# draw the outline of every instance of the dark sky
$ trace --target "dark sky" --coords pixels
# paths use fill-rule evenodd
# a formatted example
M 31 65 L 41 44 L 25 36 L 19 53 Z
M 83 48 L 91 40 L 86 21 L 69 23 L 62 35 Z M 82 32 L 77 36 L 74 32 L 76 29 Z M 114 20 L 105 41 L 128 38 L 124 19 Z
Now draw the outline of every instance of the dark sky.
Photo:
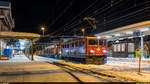
M 80 1 L 80 4 L 78 1 L 74 0 L 12 0 L 12 1 L 10 0 L 12 4 L 12 9 L 16 27 L 15 27 L 14 31 L 29 32 L 37 33 L 41 33 L 40 28 L 41 25 L 45 25 L 47 29 L 46 33 L 50 33 L 57 30 L 54 30 L 60 28 L 58 27 L 63 27 L 63 25 L 73 18 L 73 17 L 89 5 L 92 0 L 87 0 L 85 4 L 85 1 Z M 53 22 L 54 20 L 54 24 Z
M 46 33 L 49 34 L 54 33 L 54 35 L 60 34 L 71 34 L 76 33 L 77 35 L 80 31 L 81 26 L 85 26 L 85 22 L 83 25 L 82 18 L 89 16 L 95 17 L 96 19 L 97 28 L 96 32 L 101 32 L 122 26 L 135 23 L 138 22 L 148 20 L 150 19 L 150 8 L 146 8 L 150 6 L 150 1 L 148 0 L 114 0 L 112 8 L 110 5 L 111 0 L 7 0 L 12 2 L 12 8 L 13 16 L 15 20 L 15 28 L 13 31 L 27 32 L 40 33 L 41 33 L 40 28 L 40 26 L 45 24 L 47 30 Z M 90 7 L 88 7 L 92 4 L 94 4 Z M 73 29 L 74 30 L 76 31 L 74 33 Z M 64 28 L 66 28 L 65 32 Z M 77 17 L 74 19 L 72 18 Z M 91 29 L 86 29 L 89 30 Z

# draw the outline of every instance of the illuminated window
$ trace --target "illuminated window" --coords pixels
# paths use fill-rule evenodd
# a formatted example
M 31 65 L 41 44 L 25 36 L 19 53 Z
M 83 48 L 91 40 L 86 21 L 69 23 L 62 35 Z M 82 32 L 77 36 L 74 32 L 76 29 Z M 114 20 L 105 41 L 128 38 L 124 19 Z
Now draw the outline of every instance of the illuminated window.
M 122 43 L 121 51 L 124 52 L 125 50 L 125 43 Z
M 128 52 L 134 52 L 134 43 L 128 43 Z
M 75 43 L 73 41 L 72 43 L 72 47 L 74 47 Z

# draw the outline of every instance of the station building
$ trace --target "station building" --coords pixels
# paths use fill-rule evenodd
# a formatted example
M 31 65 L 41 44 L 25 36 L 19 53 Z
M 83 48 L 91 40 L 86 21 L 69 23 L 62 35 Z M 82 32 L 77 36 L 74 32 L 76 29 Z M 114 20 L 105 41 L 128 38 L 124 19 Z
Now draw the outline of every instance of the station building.
M 97 36 L 102 37 L 106 37 L 108 41 L 108 57 L 121 58 L 138 58 L 141 54 L 141 50 L 142 48 L 143 58 L 148 59 L 150 59 L 150 21 L 144 21 L 142 22 L 141 22 L 125 26 L 117 28 L 107 31 L 96 34 L 94 35 Z M 143 46 L 141 49 L 141 42 L 142 42 Z M 141 37 L 142 35 L 142 39 Z
M 11 7 L 11 3 L 9 2 L 4 1 L 0 1 L 0 32 L 3 31 L 11 32 L 14 27 L 15 27 L 14 20 L 12 17 Z M 0 38 L 0 55 L 2 55 L 3 51 L 3 49 L 7 47 L 6 44 L 6 42 L 7 40 Z

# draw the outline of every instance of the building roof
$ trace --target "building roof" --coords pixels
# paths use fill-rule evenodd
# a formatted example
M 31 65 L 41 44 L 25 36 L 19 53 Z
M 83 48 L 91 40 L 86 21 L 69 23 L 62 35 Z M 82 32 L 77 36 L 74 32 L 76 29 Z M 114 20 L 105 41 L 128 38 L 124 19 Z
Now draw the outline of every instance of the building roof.
M 10 8 L 10 2 L 2 1 L 0 1 L 0 8 Z
M 38 34 L 33 33 L 19 32 L 0 32 L 0 38 L 25 38 L 30 39 L 39 38 L 41 36 Z
M 133 36 L 133 32 L 141 32 L 145 35 L 150 35 L 150 20 L 146 21 L 145 21 L 133 24 L 121 27 L 110 30 L 105 32 L 100 32 L 102 33 L 95 34 L 95 36 L 101 36 L 112 39 L 116 38 L 120 38 L 129 37 Z

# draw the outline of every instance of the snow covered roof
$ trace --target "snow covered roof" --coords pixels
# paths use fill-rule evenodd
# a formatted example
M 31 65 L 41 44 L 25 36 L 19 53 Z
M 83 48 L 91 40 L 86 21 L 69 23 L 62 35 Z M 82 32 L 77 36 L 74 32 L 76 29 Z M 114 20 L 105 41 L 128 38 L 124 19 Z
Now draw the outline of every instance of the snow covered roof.
M 0 1 L 0 8 L 10 8 L 10 2 L 2 1 Z
M 0 32 L 0 38 L 29 38 L 27 39 L 39 38 L 41 36 L 38 34 L 33 33 L 19 32 Z
M 94 35 L 96 36 L 100 36 L 108 38 L 106 39 L 115 40 L 117 38 L 118 40 L 118 38 L 133 37 L 133 33 L 136 32 L 142 32 L 143 35 L 150 35 L 150 20 L 146 21 L 145 21 L 133 24 L 121 27 L 117 28 L 104 32 L 96 34 Z

